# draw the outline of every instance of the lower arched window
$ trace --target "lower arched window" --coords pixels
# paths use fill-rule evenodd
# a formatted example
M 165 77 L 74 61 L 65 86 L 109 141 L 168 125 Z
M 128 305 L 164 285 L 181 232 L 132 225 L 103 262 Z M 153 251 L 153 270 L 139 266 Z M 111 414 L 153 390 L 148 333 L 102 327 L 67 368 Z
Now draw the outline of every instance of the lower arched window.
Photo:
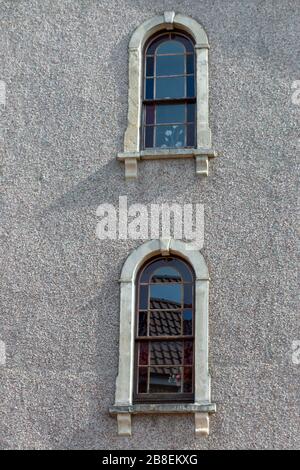
M 195 278 L 193 270 L 187 262 L 176 256 L 159 256 L 148 261 L 139 271 L 136 282 L 137 295 L 135 333 L 135 366 L 134 389 L 134 401 L 147 403 L 164 402 L 193 402 L 194 398 L 194 288 Z

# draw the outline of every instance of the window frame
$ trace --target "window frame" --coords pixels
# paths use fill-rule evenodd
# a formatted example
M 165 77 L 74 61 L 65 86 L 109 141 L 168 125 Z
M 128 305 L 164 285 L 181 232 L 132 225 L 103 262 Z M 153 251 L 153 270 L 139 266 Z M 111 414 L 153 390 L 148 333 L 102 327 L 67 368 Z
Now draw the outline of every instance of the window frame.
M 196 175 L 208 176 L 208 163 L 209 159 L 217 156 L 217 152 L 212 148 L 211 133 L 209 125 L 209 96 L 208 73 L 208 54 L 209 44 L 205 30 L 197 21 L 190 17 L 174 12 L 168 11 L 147 20 L 136 29 L 131 38 L 129 45 L 129 70 L 128 106 L 127 125 L 124 137 L 123 151 L 118 153 L 117 159 L 125 164 L 125 180 L 137 180 L 137 164 L 139 160 L 160 160 L 193 158 L 195 162 L 195 169 Z M 167 148 L 151 148 L 143 149 L 141 128 L 142 124 L 143 94 L 142 95 L 144 68 L 144 47 L 150 37 L 157 33 L 166 31 L 178 30 L 185 35 L 190 35 L 194 41 L 195 59 L 196 63 L 195 72 L 195 87 L 197 99 L 196 104 L 196 137 L 195 147 Z
M 123 266 L 120 279 L 120 320 L 119 343 L 119 361 L 118 374 L 116 379 L 115 400 L 114 405 L 109 408 L 110 415 L 116 416 L 118 424 L 118 434 L 124 436 L 131 436 L 131 416 L 135 414 L 193 414 L 195 418 L 195 433 L 199 436 L 207 436 L 209 432 L 209 414 L 216 412 L 216 405 L 211 402 L 210 389 L 210 378 L 208 364 L 208 311 L 209 277 L 208 269 L 203 256 L 200 252 L 191 247 L 189 243 L 171 238 L 167 239 L 153 239 L 142 244 L 130 253 Z M 194 403 L 189 403 L 178 402 L 174 403 L 133 403 L 134 357 L 136 305 L 136 276 L 140 268 L 149 260 L 158 255 L 180 257 L 193 268 L 195 275 L 195 313 L 194 332 L 195 340 L 194 344 L 195 358 L 194 391 Z
M 140 292 L 140 278 L 145 269 L 156 260 L 164 259 L 167 257 L 159 255 L 148 260 L 142 265 L 137 274 L 135 282 L 136 295 L 135 312 L 134 337 L 135 342 L 134 347 L 134 365 L 133 388 L 133 403 L 194 403 L 195 381 L 195 274 L 193 268 L 188 262 L 176 254 L 171 257 L 177 259 L 186 265 L 191 272 L 193 289 L 192 300 L 192 321 L 193 328 L 192 335 L 170 336 L 158 336 L 154 337 L 148 336 L 142 337 L 138 336 L 138 323 Z M 137 389 L 138 385 L 138 370 L 139 366 L 138 361 L 139 348 L 136 346 L 142 341 L 154 342 L 167 341 L 177 341 L 175 340 L 182 341 L 188 340 L 193 342 L 193 350 L 192 377 L 193 389 L 192 393 L 170 393 L 160 394 L 150 393 L 145 396 L 145 394 L 138 393 Z M 183 367 L 183 365 L 179 366 L 174 365 L 173 367 Z M 151 285 L 150 281 L 147 285 Z
M 189 124 L 193 124 L 194 128 L 193 145 L 186 145 L 179 147 L 167 147 L 167 149 L 193 149 L 196 147 L 197 137 L 197 77 L 196 56 L 195 43 L 191 35 L 184 31 L 178 29 L 170 30 L 164 29 L 151 36 L 145 44 L 143 50 L 143 61 L 142 82 L 141 93 L 142 107 L 141 114 L 140 137 L 140 146 L 141 150 L 146 150 L 154 149 L 157 151 L 162 150 L 162 147 L 152 146 L 154 147 L 146 147 L 145 142 L 145 131 L 147 126 L 146 121 L 146 105 L 154 105 L 156 114 L 156 106 L 171 104 L 194 104 L 194 121 L 190 123 L 186 121 L 179 123 L 185 126 Z M 155 98 L 155 86 L 157 77 L 156 75 L 155 68 L 156 64 L 154 59 L 154 73 L 153 77 L 154 81 L 154 95 L 153 99 L 146 99 L 146 67 L 148 54 L 147 53 L 148 49 L 154 41 L 158 40 L 160 36 L 165 36 L 169 34 L 171 36 L 172 34 L 181 36 L 187 39 L 193 47 L 193 52 L 191 53 L 186 52 L 182 55 L 193 55 L 193 70 L 194 70 L 193 74 L 187 74 L 186 69 L 182 75 L 185 79 L 188 75 L 192 75 L 194 80 L 194 97 L 174 98 Z M 155 141 L 155 128 L 158 126 L 156 122 L 153 124 L 154 130 L 153 144 Z M 156 56 L 156 52 L 154 52 L 154 57 Z M 170 123 L 171 126 L 176 123 Z

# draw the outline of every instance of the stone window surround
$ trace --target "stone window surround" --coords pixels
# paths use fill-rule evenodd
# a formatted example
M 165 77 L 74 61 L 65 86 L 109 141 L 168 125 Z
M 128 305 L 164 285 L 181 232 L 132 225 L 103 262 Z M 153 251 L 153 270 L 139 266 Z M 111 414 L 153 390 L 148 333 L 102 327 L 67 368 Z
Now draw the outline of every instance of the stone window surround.
M 207 436 L 209 432 L 209 413 L 216 412 L 216 405 L 211 403 L 210 390 L 210 378 L 208 366 L 208 306 L 209 274 L 203 255 L 198 251 L 192 250 L 188 243 L 170 238 L 166 239 L 152 240 L 145 242 L 132 252 L 126 260 L 122 269 L 120 281 L 120 319 L 119 364 L 118 375 L 116 381 L 115 404 L 109 408 L 110 415 L 116 415 L 118 426 L 118 434 L 124 436 L 131 436 L 131 414 L 195 414 L 195 434 L 201 436 Z M 134 330 L 136 310 L 135 305 L 136 284 L 135 286 L 136 275 L 141 266 L 149 259 L 160 254 L 164 256 L 173 255 L 179 255 L 190 263 L 195 272 L 195 396 L 194 403 L 170 404 L 133 404 L 134 347 Z
M 128 103 L 128 125 L 124 137 L 124 151 L 118 154 L 117 159 L 125 163 L 125 180 L 133 180 L 137 178 L 137 161 L 142 160 L 180 158 L 194 158 L 196 163 L 196 175 L 208 175 L 208 159 L 218 155 L 212 148 L 211 135 L 209 124 L 208 69 L 208 53 L 209 45 L 206 33 L 201 25 L 192 18 L 173 12 L 164 12 L 163 15 L 156 16 L 142 23 L 134 32 L 129 43 L 129 80 Z M 149 37 L 161 30 L 171 30 L 175 28 L 183 30 L 189 33 L 195 40 L 196 61 L 197 101 L 197 147 L 193 149 L 152 149 L 142 150 L 140 139 L 142 104 L 143 62 L 143 56 L 144 46 Z

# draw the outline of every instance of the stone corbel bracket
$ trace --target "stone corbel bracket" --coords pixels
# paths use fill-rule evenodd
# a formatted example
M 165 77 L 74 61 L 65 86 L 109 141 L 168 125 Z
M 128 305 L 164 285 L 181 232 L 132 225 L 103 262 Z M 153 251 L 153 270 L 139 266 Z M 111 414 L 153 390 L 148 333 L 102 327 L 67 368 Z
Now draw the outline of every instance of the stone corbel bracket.
M 158 404 L 122 405 L 110 407 L 109 411 L 110 415 L 117 417 L 118 429 L 118 436 L 132 436 L 132 430 L 131 415 L 157 415 L 166 414 L 171 415 L 194 414 L 195 422 L 195 435 L 199 437 L 207 437 L 209 434 L 209 417 L 211 413 L 215 413 L 216 409 L 216 405 L 213 403 L 206 403 L 202 404 Z
M 209 97 L 208 74 L 208 54 L 209 46 L 207 34 L 202 26 L 193 18 L 171 11 L 167 11 L 162 14 L 145 21 L 134 31 L 129 44 L 129 74 L 128 107 L 127 128 L 124 135 L 124 151 L 118 154 L 117 159 L 125 163 L 125 180 L 133 180 L 137 179 L 137 160 L 187 158 L 195 158 L 196 174 L 208 176 L 208 159 L 218 155 L 212 148 L 211 133 L 209 125 Z M 141 131 L 143 64 L 143 52 L 146 41 L 154 34 L 162 30 L 171 30 L 175 28 L 185 31 L 193 37 L 195 43 L 197 88 L 197 136 L 196 149 L 153 149 L 141 150 Z
M 118 160 L 124 162 L 125 166 L 125 179 L 128 181 L 137 179 L 138 174 L 137 169 L 137 164 L 138 160 L 155 160 L 178 159 L 195 158 L 195 167 L 196 175 L 208 176 L 209 159 L 218 156 L 217 152 L 212 149 L 200 148 L 196 149 L 157 149 L 145 150 L 138 152 L 131 152 L 119 153 L 117 157 Z

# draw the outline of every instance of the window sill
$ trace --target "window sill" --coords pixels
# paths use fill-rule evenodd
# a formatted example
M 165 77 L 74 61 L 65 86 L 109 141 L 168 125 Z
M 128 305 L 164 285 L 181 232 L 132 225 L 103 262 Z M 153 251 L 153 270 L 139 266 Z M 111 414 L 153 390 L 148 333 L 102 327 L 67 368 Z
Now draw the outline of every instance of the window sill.
M 208 159 L 217 156 L 217 153 L 211 148 L 191 148 L 189 149 L 149 149 L 138 152 L 127 152 L 118 154 L 117 159 L 125 163 L 125 179 L 130 180 L 137 179 L 137 161 L 139 160 L 176 159 L 195 158 L 196 166 L 196 174 L 208 176 Z
M 110 415 L 117 416 L 118 426 L 118 434 L 124 436 L 131 436 L 131 415 L 144 414 L 195 414 L 195 433 L 199 436 L 209 436 L 209 413 L 214 413 L 216 410 L 216 405 L 213 403 L 202 403 L 198 404 L 194 403 L 187 403 L 185 404 L 144 404 L 122 405 L 115 405 L 109 408 Z

